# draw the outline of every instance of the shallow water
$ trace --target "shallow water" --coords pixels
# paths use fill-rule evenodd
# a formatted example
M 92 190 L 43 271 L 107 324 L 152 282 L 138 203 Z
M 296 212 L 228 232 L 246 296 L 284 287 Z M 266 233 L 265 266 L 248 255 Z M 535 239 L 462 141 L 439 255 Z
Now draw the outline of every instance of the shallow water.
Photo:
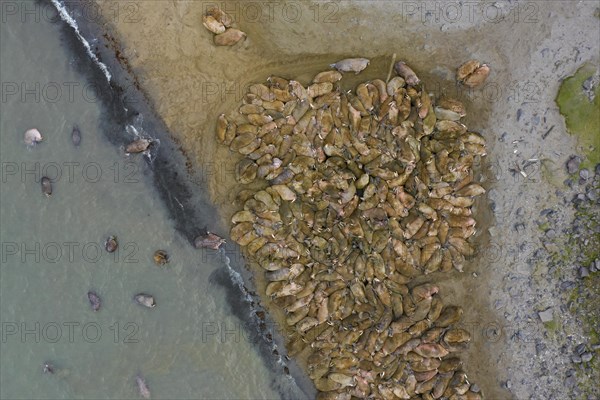
M 0 315 L 2 339 L 0 345 L 0 398 L 12 399 L 107 398 L 139 398 L 134 379 L 138 373 L 145 377 L 153 398 L 224 398 L 228 399 L 279 398 L 274 386 L 275 377 L 256 348 L 256 340 L 233 313 L 228 296 L 232 286 L 221 253 L 196 251 L 177 230 L 152 183 L 149 162 L 141 155 L 126 156 L 122 149 L 109 143 L 100 127 L 109 115 L 99 101 L 93 85 L 76 71 L 74 57 L 65 43 L 60 23 L 3 14 L 0 39 L 3 93 L 0 129 L 0 153 L 2 176 L 0 195 L 1 239 Z M 36 126 L 46 138 L 41 144 L 28 149 L 23 142 L 23 131 Z M 153 309 L 142 308 L 131 300 L 139 291 L 154 295 L 158 305 Z M 152 254 L 160 248 L 171 254 L 171 262 L 161 269 L 153 263 Z M 87 291 L 95 290 L 103 300 L 102 309 L 94 314 L 87 300 Z M 109 255 L 102 246 L 108 235 L 117 235 L 120 245 L 118 252 Z M 54 191 L 49 199 L 41 193 L 40 177 L 51 177 Z M 71 142 L 72 125 L 77 124 L 82 132 L 82 144 L 76 148 Z M 42 373 L 42 364 L 49 360 L 55 367 L 54 375 Z

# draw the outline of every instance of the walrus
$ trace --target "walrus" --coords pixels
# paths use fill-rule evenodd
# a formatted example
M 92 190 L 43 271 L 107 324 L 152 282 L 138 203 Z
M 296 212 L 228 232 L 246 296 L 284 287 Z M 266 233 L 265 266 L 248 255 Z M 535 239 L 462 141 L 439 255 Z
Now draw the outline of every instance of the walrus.
M 226 241 L 217 235 L 210 232 L 206 231 L 206 233 L 198 236 L 194 241 L 194 246 L 197 248 L 207 248 L 215 250 L 218 250 L 221 245 Z
M 43 365 L 43 373 L 47 373 L 52 374 L 54 373 L 54 366 L 49 362 L 44 362 Z
M 139 139 L 130 143 L 126 146 L 125 151 L 127 153 L 140 153 L 145 151 L 151 146 L 154 141 L 153 140 L 143 139 Z
M 49 197 L 52 195 L 52 185 L 50 179 L 47 177 L 42 177 L 41 181 L 42 193 Z
M 81 134 L 79 129 L 77 125 L 74 125 L 72 132 L 72 141 L 75 146 L 79 146 L 81 141 Z
M 89 291 L 87 295 L 93 311 L 95 312 L 99 310 L 101 306 L 101 300 L 97 293 L 93 291 Z
M 40 130 L 38 130 L 34 128 L 26 131 L 24 135 L 24 140 L 26 145 L 31 146 L 32 146 L 39 142 L 43 141 L 43 137 L 39 131 Z
M 158 250 L 154 253 L 153 257 L 154 261 L 158 266 L 162 266 L 166 264 L 170 261 L 170 258 L 166 251 L 162 250 Z
M 149 308 L 154 308 L 156 305 L 154 298 L 150 295 L 142 293 L 140 293 L 136 295 L 135 294 L 134 299 L 136 303 Z
M 344 59 L 330 65 L 330 67 L 335 69 L 341 72 L 354 72 L 357 74 L 366 68 L 369 64 L 371 60 L 364 58 L 347 58 L 349 59 Z
M 107 252 L 112 253 L 116 251 L 118 247 L 117 237 L 115 236 L 110 236 L 106 239 L 105 244 L 105 248 Z
M 148 387 L 146 383 L 144 378 L 138 374 L 135 378 L 139 393 L 144 399 L 149 399 L 151 395 Z

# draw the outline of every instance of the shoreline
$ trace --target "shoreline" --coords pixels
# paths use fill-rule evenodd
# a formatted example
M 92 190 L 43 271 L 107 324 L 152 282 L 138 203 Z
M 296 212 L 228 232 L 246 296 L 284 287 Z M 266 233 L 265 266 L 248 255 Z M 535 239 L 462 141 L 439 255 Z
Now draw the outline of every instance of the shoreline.
M 63 24 L 62 31 L 67 47 L 74 55 L 77 70 L 95 86 L 104 110 L 108 117 L 100 128 L 111 144 L 121 148 L 135 138 L 125 128 L 132 127 L 159 141 L 158 149 L 152 152 L 151 157 L 143 156 L 148 168 L 143 173 L 152 175 L 153 183 L 164 205 L 175 222 L 175 229 L 193 246 L 195 238 L 206 229 L 228 236 L 228 228 L 222 226 L 216 209 L 207 197 L 206 181 L 201 172 L 195 170 L 181 143 L 169 130 L 142 88 L 127 61 L 120 51 L 117 40 L 101 27 L 98 21 L 90 21 L 80 16 L 83 6 L 78 3 L 68 3 L 65 8 L 77 27 L 77 32 L 71 23 L 62 19 L 57 23 Z M 213 250 L 199 249 L 197 254 L 219 260 L 222 265 L 215 276 L 210 276 L 210 282 L 222 287 L 226 292 L 231 311 L 241 322 L 241 326 L 248 330 L 249 337 L 255 338 L 256 347 L 265 364 L 279 381 L 273 381 L 272 386 L 284 399 L 301 394 L 314 398 L 314 388 L 308 378 L 303 376 L 294 361 L 284 361 L 281 354 L 273 354 L 276 349 L 285 349 L 285 342 L 272 327 L 276 326 L 260 305 L 260 300 L 253 290 L 249 273 L 239 255 L 239 247 L 234 243 L 230 243 L 208 256 L 202 252 Z M 199 218 L 198 208 L 212 210 L 210 220 Z M 89 47 L 96 56 L 96 61 L 91 57 L 80 37 L 93 45 Z M 288 376 L 281 373 L 283 367 L 289 370 L 294 382 L 290 387 L 282 387 L 290 384 Z M 105 66 L 109 77 L 97 62 Z M 236 273 L 241 280 L 236 279 Z

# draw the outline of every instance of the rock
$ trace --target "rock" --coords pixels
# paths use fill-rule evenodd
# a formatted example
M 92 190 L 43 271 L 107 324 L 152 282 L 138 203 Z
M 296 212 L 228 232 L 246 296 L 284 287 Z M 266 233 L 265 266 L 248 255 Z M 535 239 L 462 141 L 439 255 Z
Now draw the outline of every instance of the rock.
M 595 174 L 596 176 L 600 176 L 600 163 L 596 165 L 595 168 Z
M 578 156 L 573 155 L 569 158 L 566 164 L 567 171 L 569 174 L 573 174 L 577 172 L 581 163 L 581 158 Z
M 582 362 L 582 358 L 578 355 L 574 355 L 571 357 L 571 361 L 576 364 L 578 364 Z
M 560 286 L 562 290 L 568 290 L 574 287 L 575 286 L 575 282 L 571 281 L 563 281 Z
M 587 169 L 582 169 L 579 173 L 580 178 L 584 180 L 587 180 L 589 177 L 589 170 Z
M 472 384 L 470 387 L 470 391 L 474 392 L 475 393 L 479 393 L 481 390 L 477 384 Z
M 511 386 L 511 382 L 512 381 L 508 380 L 506 381 L 501 385 L 505 388 L 509 390 L 510 390 L 512 385 Z
M 545 350 L 547 346 L 543 343 L 537 343 L 536 346 L 536 352 L 538 355 Z
M 588 362 L 592 360 L 593 356 L 593 354 L 588 352 L 581 355 L 581 361 L 586 362 Z
M 564 385 L 567 387 L 571 387 L 575 386 L 576 382 L 576 378 L 573 376 L 568 376 L 564 381 Z
M 581 278 L 585 278 L 589 276 L 589 271 L 587 267 L 580 267 L 579 270 L 579 274 Z
M 546 231 L 545 234 L 547 238 L 551 239 L 556 237 L 556 234 L 554 230 L 552 229 L 550 229 Z
M 593 89 L 594 85 L 593 75 L 583 82 L 582 86 L 584 90 L 589 91 Z
M 542 312 L 538 312 L 538 315 L 541 321 L 545 323 L 545 322 L 549 322 L 553 320 L 553 312 L 552 308 L 549 308 Z
M 577 346 L 576 346 L 575 350 L 575 354 L 582 355 L 585 351 L 585 345 L 586 344 L 582 343 Z
M 591 188 L 586 194 L 586 196 L 589 200 L 594 202 L 598 200 L 598 191 L 599 190 Z

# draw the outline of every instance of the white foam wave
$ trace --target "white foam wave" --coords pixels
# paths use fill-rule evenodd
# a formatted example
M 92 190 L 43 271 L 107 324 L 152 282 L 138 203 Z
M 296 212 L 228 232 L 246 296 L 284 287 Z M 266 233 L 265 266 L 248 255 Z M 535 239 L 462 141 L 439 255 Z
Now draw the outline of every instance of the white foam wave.
M 55 7 L 59 13 L 63 21 L 69 24 L 74 30 L 77 36 L 84 46 L 88 54 L 92 59 L 98 66 L 102 70 L 109 83 L 111 80 L 111 75 L 106 65 L 99 60 L 92 50 L 88 42 L 81 34 L 79 30 L 76 22 L 67 11 L 64 5 L 58 0 L 50 0 Z

